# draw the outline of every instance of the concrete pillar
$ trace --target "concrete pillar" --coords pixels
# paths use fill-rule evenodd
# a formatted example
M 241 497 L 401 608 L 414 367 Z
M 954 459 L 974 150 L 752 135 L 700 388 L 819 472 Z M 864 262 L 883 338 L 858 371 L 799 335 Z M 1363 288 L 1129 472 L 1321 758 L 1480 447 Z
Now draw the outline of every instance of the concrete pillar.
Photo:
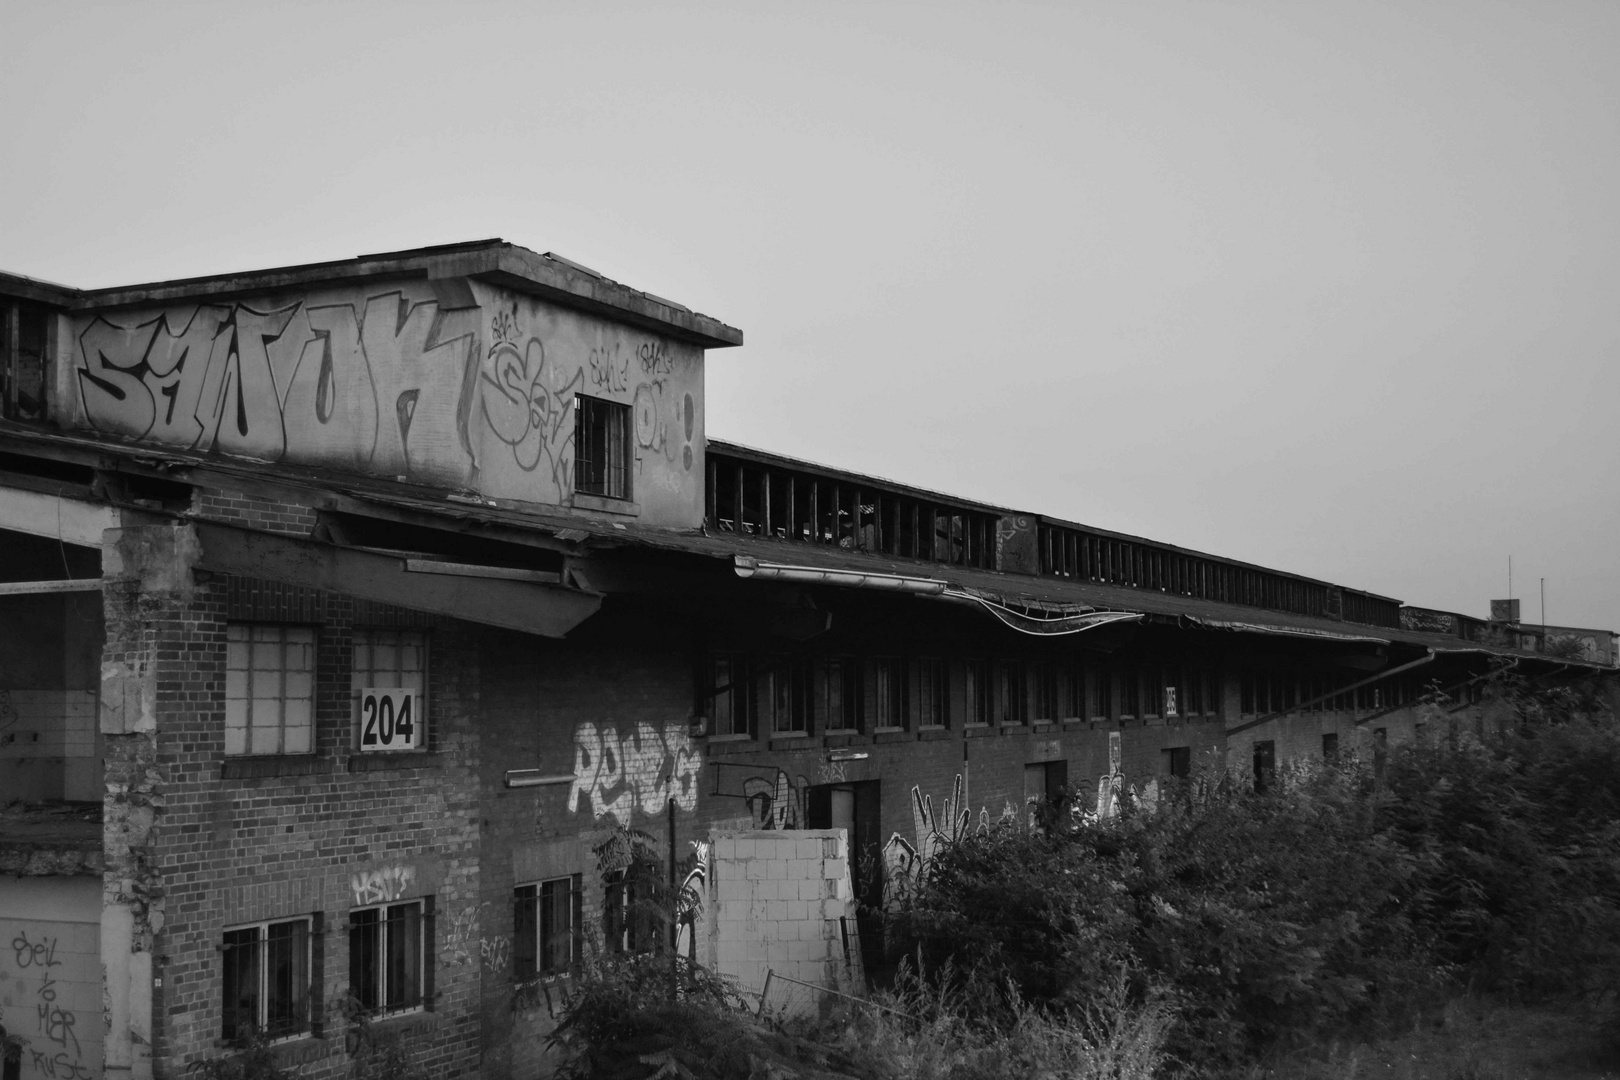
M 174 650 L 163 657 L 165 641 L 172 642 L 187 619 L 196 589 L 192 570 L 201 549 L 190 526 L 157 525 L 108 529 L 102 539 L 106 635 L 101 672 L 100 729 L 105 748 L 104 834 L 105 864 L 102 902 L 101 951 L 106 1009 L 105 1076 L 119 1080 L 150 1080 L 153 1074 L 154 980 L 154 941 L 164 923 L 164 899 L 154 835 L 164 801 L 164 769 L 158 753 L 158 735 L 166 702 L 160 676 L 182 664 Z

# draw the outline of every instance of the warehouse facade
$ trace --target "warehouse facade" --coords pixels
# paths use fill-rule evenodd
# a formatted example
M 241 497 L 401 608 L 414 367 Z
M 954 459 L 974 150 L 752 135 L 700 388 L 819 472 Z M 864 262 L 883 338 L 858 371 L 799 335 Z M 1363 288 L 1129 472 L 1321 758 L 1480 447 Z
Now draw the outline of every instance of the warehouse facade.
M 20 1076 L 176 1076 L 247 1028 L 264 1031 L 310 1077 L 343 1074 L 354 1051 L 354 1016 L 398 1037 L 435 1076 L 537 1076 L 554 1005 L 587 942 L 642 948 L 591 851 L 611 823 L 653 832 L 684 857 L 718 830 L 844 829 L 859 916 L 839 930 L 854 959 L 880 965 L 884 883 L 912 871 L 941 838 L 1011 816 L 1066 789 L 1101 814 L 1207 762 L 1267 775 L 1285 760 L 1361 751 L 1413 736 L 1424 685 L 1450 686 L 1463 709 L 1495 665 L 1550 679 L 1605 671 L 1604 656 L 1551 656 L 1516 625 L 1404 607 L 1392 599 L 1041 515 L 973 502 L 708 439 L 703 408 L 705 351 L 742 344 L 740 331 L 562 259 L 491 241 L 225 277 L 85 292 L 4 275 L 0 462 L 0 939 L 0 1026 L 26 1039 Z

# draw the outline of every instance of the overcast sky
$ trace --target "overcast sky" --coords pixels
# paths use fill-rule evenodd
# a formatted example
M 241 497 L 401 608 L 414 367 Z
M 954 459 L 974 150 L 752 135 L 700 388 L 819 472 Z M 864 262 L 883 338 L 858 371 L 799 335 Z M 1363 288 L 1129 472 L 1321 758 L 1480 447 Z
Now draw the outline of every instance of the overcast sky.
M 569 258 L 743 328 L 747 346 L 709 354 L 709 435 L 1026 510 L 1066 517 L 1478 616 L 1506 590 L 1509 555 L 1527 621 L 1538 620 L 1541 577 L 1551 623 L 1620 628 L 1620 362 L 1620 3 L 1381 2 L 745 5 L 475 3 L 24 4 L 7 3 L 0 76 L 0 268 L 86 287 L 273 266 L 493 236 Z

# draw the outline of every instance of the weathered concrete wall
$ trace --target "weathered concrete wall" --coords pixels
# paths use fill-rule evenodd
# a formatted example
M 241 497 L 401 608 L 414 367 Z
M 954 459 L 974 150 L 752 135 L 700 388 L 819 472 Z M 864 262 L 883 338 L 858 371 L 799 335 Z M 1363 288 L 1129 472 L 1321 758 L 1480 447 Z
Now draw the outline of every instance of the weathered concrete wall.
M 0 597 L 0 801 L 100 800 L 101 796 L 100 755 L 96 721 L 96 695 L 102 635 L 101 598 L 94 593 Z
M 690 528 L 701 520 L 703 461 L 702 351 L 692 345 L 461 279 L 431 283 L 417 280 L 207 303 L 75 315 L 59 384 L 62 423 L 163 445 L 297 465 L 317 465 L 462 490 L 499 500 L 566 506 L 574 502 L 574 401 L 581 394 L 612 400 L 631 408 L 633 464 L 630 499 L 638 521 Z M 629 504 L 614 503 L 614 512 L 632 513 Z
M 0 878 L 0 1018 L 8 1032 L 28 1040 L 21 1059 L 20 1080 L 87 1080 L 102 1077 L 102 984 L 99 945 L 102 888 L 98 879 L 85 877 Z

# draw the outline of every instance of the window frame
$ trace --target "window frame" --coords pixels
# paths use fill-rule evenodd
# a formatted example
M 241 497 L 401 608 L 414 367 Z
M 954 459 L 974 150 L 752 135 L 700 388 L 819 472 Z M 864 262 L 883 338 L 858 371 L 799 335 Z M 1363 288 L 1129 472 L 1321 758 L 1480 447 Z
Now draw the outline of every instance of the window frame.
M 361 753 L 361 705 L 362 691 L 367 688 L 381 688 L 413 690 L 418 694 L 415 721 L 422 728 L 416 748 L 373 752 L 418 754 L 430 752 L 434 746 L 434 728 L 429 718 L 429 678 L 431 662 L 431 634 L 425 629 L 368 626 L 355 626 L 351 632 L 350 666 L 353 730 L 353 751 Z M 419 687 L 377 681 L 365 682 L 361 677 L 362 669 L 377 675 L 378 669 L 371 665 L 363 669 L 358 662 L 362 636 L 371 637 L 375 635 L 391 635 L 398 639 L 409 636 L 417 639 L 411 647 L 416 647 L 420 660 Z M 397 663 L 395 670 L 388 673 L 399 680 L 411 673 Z M 395 641 L 393 646 L 397 651 L 407 647 L 403 640 Z M 371 640 L 366 645 L 373 657 L 377 643 Z
M 513 890 L 514 933 L 512 981 L 521 986 L 573 976 L 582 960 L 583 940 L 583 903 L 582 874 L 575 874 L 539 879 L 515 886 Z M 566 927 L 567 961 L 558 968 L 547 944 L 555 945 L 556 927 L 549 928 L 545 916 L 546 906 L 545 887 L 567 884 Z
M 915 694 L 912 700 L 915 711 L 915 722 L 918 730 L 943 730 L 949 728 L 951 715 L 950 670 L 945 660 L 934 656 L 913 657 L 910 667 L 914 670 Z
M 316 692 L 319 661 L 320 634 L 318 626 L 294 623 L 276 623 L 230 620 L 226 626 L 224 755 L 228 757 L 304 757 L 316 754 Z M 279 667 L 274 670 L 278 683 L 276 697 L 257 695 L 257 676 L 271 673 L 256 666 L 257 647 L 273 643 L 277 647 Z M 307 703 L 307 749 L 287 750 L 288 701 Z M 277 705 L 276 750 L 255 746 L 254 730 L 271 730 L 269 725 L 254 725 L 255 705 L 274 701 Z M 289 669 L 287 661 L 290 634 L 307 634 L 309 640 L 290 643 L 307 648 L 308 665 L 306 669 Z M 307 695 L 289 697 L 287 690 L 289 675 L 307 676 Z M 235 654 L 238 647 L 246 648 L 246 667 L 235 667 Z M 242 674 L 241 695 L 233 694 L 233 675 Z M 241 749 L 232 749 L 232 730 L 241 732 Z M 273 639 L 258 635 L 273 630 L 277 636 Z M 233 723 L 238 710 L 232 703 L 240 705 L 240 723 Z
M 855 657 L 843 655 L 820 657 L 811 666 L 812 713 L 821 733 L 828 735 L 858 734 L 863 730 L 865 714 L 861 664 Z M 833 700 L 832 687 L 835 680 L 835 671 L 838 690 L 836 706 Z
M 631 407 L 626 403 L 577 393 L 574 397 L 574 492 L 579 494 L 625 502 L 631 501 L 633 494 L 631 483 L 633 456 Z M 605 460 L 598 462 L 594 456 L 585 452 L 588 445 L 591 450 L 600 449 Z M 596 424 L 603 425 L 598 439 Z
M 964 722 L 964 727 L 985 728 L 991 726 L 994 709 L 994 680 L 992 663 L 985 657 L 970 657 L 963 660 L 965 699 L 967 712 Z
M 230 973 L 234 950 L 252 949 L 257 970 L 253 1026 L 256 1033 L 272 1043 L 280 1043 L 320 1034 L 319 1029 L 321 979 L 320 966 L 322 919 L 320 912 L 261 920 L 227 926 L 221 931 L 221 1037 L 229 1042 L 245 1038 L 239 1022 L 237 1031 L 229 1031 L 231 1019 L 238 1010 L 229 1005 L 227 998 L 232 981 Z M 295 1027 L 272 1033 L 270 1023 L 274 987 L 269 953 L 274 939 L 269 935 L 272 929 L 287 926 L 303 926 L 303 970 L 305 977 L 303 989 L 302 1014 Z M 230 935 L 248 932 L 256 932 L 251 943 L 233 945 L 229 940 Z
M 907 666 L 902 658 L 896 655 L 871 656 L 868 665 L 871 674 L 872 698 L 871 724 L 874 733 L 883 733 L 905 731 L 909 719 L 908 712 L 909 699 L 907 681 Z
M 373 1020 L 431 1011 L 434 938 L 433 929 L 433 896 L 424 896 L 350 908 L 349 914 L 349 945 L 350 993 Z M 396 909 L 416 909 L 416 947 L 415 998 L 398 1005 L 389 1005 L 391 954 L 392 942 L 387 932 L 391 921 L 390 913 Z M 355 941 L 361 932 L 373 928 L 377 931 L 375 983 L 377 987 L 377 1004 L 365 1002 L 356 972 L 363 961 Z M 372 912 L 381 913 L 375 922 L 357 922 L 357 917 Z

